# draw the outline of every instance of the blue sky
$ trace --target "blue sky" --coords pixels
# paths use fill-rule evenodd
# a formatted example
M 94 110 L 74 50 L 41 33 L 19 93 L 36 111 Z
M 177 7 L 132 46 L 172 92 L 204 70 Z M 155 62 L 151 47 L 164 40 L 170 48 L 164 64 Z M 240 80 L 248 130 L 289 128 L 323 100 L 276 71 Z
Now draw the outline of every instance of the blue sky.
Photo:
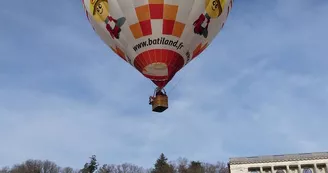
M 227 162 L 229 157 L 304 152 L 327 151 L 328 139 L 324 135 L 328 130 L 328 63 L 327 56 L 328 0 L 237 0 L 225 26 L 213 43 L 195 60 L 178 73 L 166 90 L 170 91 L 177 84 L 170 94 L 170 108 L 163 114 L 152 113 L 147 98 L 153 91 L 154 85 L 134 69 L 111 52 L 94 32 L 85 17 L 80 0 L 69 1 L 65 0 L 47 1 L 43 2 L 18 0 L 2 2 L 0 13 L 0 109 L 0 166 L 10 165 L 29 159 L 49 159 L 63 166 L 82 167 L 92 154 L 96 154 L 101 164 L 130 162 L 147 167 L 151 167 L 162 151 L 171 161 L 181 157 L 210 162 L 223 161 Z

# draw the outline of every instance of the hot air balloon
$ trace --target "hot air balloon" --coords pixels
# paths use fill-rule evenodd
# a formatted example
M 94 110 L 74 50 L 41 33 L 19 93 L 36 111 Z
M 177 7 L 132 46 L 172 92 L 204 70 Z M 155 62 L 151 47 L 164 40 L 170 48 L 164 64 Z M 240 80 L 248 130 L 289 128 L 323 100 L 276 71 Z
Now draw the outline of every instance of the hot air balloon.
M 131 65 L 147 78 L 151 80 L 157 87 L 154 92 L 154 95 L 149 98 L 149 102 L 154 112 L 164 112 L 168 107 L 168 98 L 164 88 L 171 81 L 175 74 L 205 50 L 222 28 L 232 7 L 233 0 L 82 0 L 83 5 L 88 20 L 97 34 L 118 56 Z

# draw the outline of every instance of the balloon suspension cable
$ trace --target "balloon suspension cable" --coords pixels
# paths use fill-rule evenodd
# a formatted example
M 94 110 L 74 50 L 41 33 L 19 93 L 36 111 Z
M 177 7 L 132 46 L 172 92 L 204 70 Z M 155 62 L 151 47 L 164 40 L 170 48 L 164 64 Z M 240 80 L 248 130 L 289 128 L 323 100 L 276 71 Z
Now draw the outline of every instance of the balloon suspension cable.
M 154 90 L 154 97 L 156 94 L 157 93 L 161 91 L 165 94 L 166 94 L 166 92 L 164 88 L 156 87 Z
M 170 90 L 169 90 L 168 94 L 170 94 L 178 85 L 186 75 L 186 72 L 177 82 L 177 84 L 176 82 Z

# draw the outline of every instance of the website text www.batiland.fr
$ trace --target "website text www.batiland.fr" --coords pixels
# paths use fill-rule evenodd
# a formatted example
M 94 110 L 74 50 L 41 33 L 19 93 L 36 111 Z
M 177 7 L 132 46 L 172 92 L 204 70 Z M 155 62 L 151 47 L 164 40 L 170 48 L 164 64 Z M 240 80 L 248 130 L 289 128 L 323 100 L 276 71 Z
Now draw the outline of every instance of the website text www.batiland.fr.
M 183 48 L 184 47 L 183 43 L 178 40 L 175 40 L 175 41 L 167 39 L 163 37 L 155 39 L 151 39 L 149 38 L 148 40 L 141 42 L 137 44 L 133 47 L 134 51 L 137 51 L 142 48 L 145 47 L 153 45 L 159 45 L 157 44 L 164 45 L 168 45 L 174 47 L 178 50 Z

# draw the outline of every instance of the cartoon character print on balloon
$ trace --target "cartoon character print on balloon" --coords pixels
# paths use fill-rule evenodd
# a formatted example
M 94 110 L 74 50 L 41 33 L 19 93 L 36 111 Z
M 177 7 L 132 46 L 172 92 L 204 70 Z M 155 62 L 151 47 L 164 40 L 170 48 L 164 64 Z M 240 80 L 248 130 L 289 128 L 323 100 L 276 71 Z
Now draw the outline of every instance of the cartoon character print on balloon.
M 201 14 L 195 22 L 193 23 L 194 27 L 194 33 L 197 34 L 204 36 L 204 38 L 207 38 L 208 34 L 208 27 L 211 21 L 211 19 L 216 18 L 217 18 L 222 14 L 225 4 L 225 0 L 205 0 L 205 13 Z
M 90 11 L 96 21 L 101 21 L 105 23 L 107 31 L 108 31 L 113 39 L 119 39 L 121 30 L 121 26 L 125 23 L 126 19 L 125 17 L 120 17 L 122 18 L 115 19 L 111 16 L 110 15 L 109 11 L 108 0 L 90 0 Z

